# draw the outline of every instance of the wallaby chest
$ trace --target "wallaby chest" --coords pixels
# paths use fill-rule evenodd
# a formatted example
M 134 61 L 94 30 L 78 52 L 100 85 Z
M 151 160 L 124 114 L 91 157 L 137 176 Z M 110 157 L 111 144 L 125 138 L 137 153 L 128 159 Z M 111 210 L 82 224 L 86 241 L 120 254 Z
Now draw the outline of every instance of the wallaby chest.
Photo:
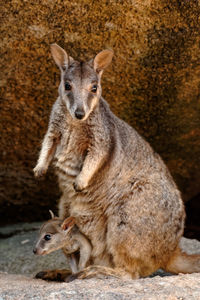
M 86 131 L 82 129 L 73 128 L 72 126 L 67 126 L 69 127 L 62 130 L 60 141 L 57 147 L 54 159 L 54 165 L 56 168 L 58 176 L 61 172 L 63 176 L 64 175 L 71 177 L 76 177 L 81 170 L 85 156 L 86 156 L 90 142 L 89 138 Z

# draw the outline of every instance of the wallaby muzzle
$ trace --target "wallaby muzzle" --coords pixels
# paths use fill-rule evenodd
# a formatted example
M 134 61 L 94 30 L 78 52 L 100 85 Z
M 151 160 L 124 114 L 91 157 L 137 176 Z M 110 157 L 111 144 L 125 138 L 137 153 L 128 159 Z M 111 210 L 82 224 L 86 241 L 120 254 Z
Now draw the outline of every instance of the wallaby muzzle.
M 84 118 L 85 114 L 84 112 L 80 110 L 76 110 L 75 113 L 75 117 L 80 120 Z
M 36 247 L 33 248 L 33 253 L 36 255 L 41 255 L 45 254 L 45 251 L 43 250 L 39 247 L 38 248 Z

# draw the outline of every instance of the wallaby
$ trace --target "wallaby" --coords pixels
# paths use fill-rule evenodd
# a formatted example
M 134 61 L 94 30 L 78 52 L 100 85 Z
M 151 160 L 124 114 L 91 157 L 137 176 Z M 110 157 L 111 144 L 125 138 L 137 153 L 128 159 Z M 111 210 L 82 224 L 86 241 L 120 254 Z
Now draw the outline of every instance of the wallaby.
M 42 225 L 39 232 L 39 236 L 35 246 L 33 250 L 34 254 L 39 255 L 43 255 L 48 254 L 59 249 L 62 249 L 67 258 L 70 267 L 72 272 L 72 274 L 82 270 L 86 267 L 88 263 L 91 256 L 91 252 L 92 248 L 90 243 L 86 237 L 82 234 L 76 224 L 75 217 L 68 217 L 63 221 L 57 217 L 56 218 L 50 210 L 52 216 L 53 217 Z M 76 253 L 74 252 L 79 251 L 79 262 L 77 266 L 77 260 L 75 255 L 70 255 Z
M 58 176 L 59 184 L 62 194 L 59 205 L 59 217 L 64 218 L 70 215 L 76 216 L 77 225 L 91 242 L 94 261 L 99 267 L 92 266 L 85 269 L 78 274 L 79 279 L 94 275 L 101 270 L 121 276 L 135 278 L 148 275 L 160 268 L 175 273 L 191 273 L 200 271 L 200 256 L 183 254 L 179 248 L 179 241 L 183 233 L 185 215 L 183 202 L 180 193 L 167 168 L 158 154 L 154 152 L 148 143 L 131 127 L 112 113 L 106 101 L 102 98 L 101 79 L 102 73 L 112 60 L 113 54 L 111 50 L 103 50 L 93 59 L 87 62 L 79 62 L 70 57 L 59 45 L 53 44 L 51 48 L 52 55 L 61 72 L 61 80 L 59 88 L 59 96 L 52 108 L 48 129 L 43 141 L 37 165 L 34 170 L 36 177 L 45 174 L 52 159 Z

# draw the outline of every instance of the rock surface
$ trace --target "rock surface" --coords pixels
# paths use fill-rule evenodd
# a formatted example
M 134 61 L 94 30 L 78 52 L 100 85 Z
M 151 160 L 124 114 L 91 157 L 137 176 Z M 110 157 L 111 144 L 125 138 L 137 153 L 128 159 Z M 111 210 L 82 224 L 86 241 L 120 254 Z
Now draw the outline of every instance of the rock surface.
M 24 300 L 33 299 L 38 300 L 42 299 L 55 300 L 62 300 L 66 299 L 75 300 L 94 300 L 106 299 L 111 300 L 131 299 L 152 300 L 181 300 L 185 299 L 190 300 L 196 300 L 200 299 L 200 274 L 181 275 L 173 276 L 160 270 L 149 278 L 130 281 L 120 280 L 112 278 L 100 279 L 76 280 L 70 283 L 56 283 L 33 279 L 34 275 L 38 272 L 45 269 L 66 268 L 67 266 L 64 255 L 59 251 L 53 253 L 42 257 L 33 256 L 32 249 L 41 223 L 34 223 L 30 224 L 24 223 L 0 228 L 1 245 L 0 250 L 0 300 Z M 200 242 L 193 240 L 182 238 L 181 243 L 181 248 L 191 254 L 196 253 L 200 253 Z
M 63 255 L 61 251 L 57 251 L 48 255 L 44 256 L 37 256 L 33 254 L 33 249 L 38 233 L 39 228 L 42 223 L 34 223 L 30 224 L 27 223 L 23 224 L 18 224 L 10 226 L 2 227 L 0 229 L 1 242 L 0 253 L 0 270 L 5 272 L 19 274 L 25 274 L 30 276 L 34 276 L 37 273 L 42 270 L 59 268 L 63 269 L 67 267 L 65 256 Z
M 1 76 L 0 81 L 1 93 L 0 109 L 1 113 L 0 124 L 1 139 L 0 144 L 0 202 L 2 215 L 1 222 L 6 222 L 38 220 L 47 217 L 48 208 L 54 209 L 59 195 L 57 184 L 50 170 L 44 182 L 38 182 L 33 178 L 32 169 L 35 165 L 42 138 L 46 130 L 51 107 L 56 97 L 59 80 L 59 72 L 50 56 L 49 44 L 56 42 L 62 46 L 76 59 L 88 59 L 104 48 L 112 48 L 116 54 L 113 63 L 103 78 L 103 94 L 116 114 L 128 122 L 140 132 L 164 158 L 181 190 L 186 201 L 200 192 L 199 178 L 200 174 L 200 139 L 199 120 L 200 92 L 200 70 L 199 65 L 200 57 L 199 44 L 200 21 L 199 23 L 200 7 L 199 1 L 156 0 L 92 1 L 87 0 L 59 1 L 46 0 L 42 1 L 2 0 L 1 11 L 1 39 L 0 50 Z
M 124 281 L 110 278 L 105 280 L 97 279 L 79 280 L 69 283 L 59 283 L 45 282 L 41 280 L 32 279 L 21 275 L 15 275 L 0 273 L 0 300 L 26 300 L 33 299 L 38 300 L 42 299 L 53 300 L 102 300 L 102 299 L 109 300 L 171 300 L 200 300 L 200 274 L 183 275 L 166 277 L 162 278 L 158 276 L 144 279 Z

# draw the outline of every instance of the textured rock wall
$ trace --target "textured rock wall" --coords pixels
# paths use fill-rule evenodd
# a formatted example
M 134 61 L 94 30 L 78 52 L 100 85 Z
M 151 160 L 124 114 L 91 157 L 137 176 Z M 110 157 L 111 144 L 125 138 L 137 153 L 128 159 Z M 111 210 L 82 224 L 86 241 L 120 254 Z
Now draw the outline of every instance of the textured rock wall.
M 1 10 L 0 77 L 1 96 L 0 107 L 0 130 L 1 134 L 0 149 L 0 202 L 3 214 L 1 221 L 24 220 L 33 220 L 43 218 L 49 208 L 55 209 L 56 201 L 59 196 L 56 180 L 51 170 L 44 181 L 38 183 L 33 177 L 32 170 L 36 161 L 42 138 L 46 130 L 51 107 L 56 97 L 59 80 L 59 72 L 50 55 L 49 45 L 55 41 L 62 46 L 76 59 L 88 59 L 104 48 L 112 48 L 115 53 L 113 64 L 105 74 L 103 81 L 103 94 L 115 113 L 137 129 L 161 155 L 169 167 L 186 200 L 200 192 L 199 178 L 200 174 L 200 138 L 200 119 L 199 115 L 200 101 L 200 52 L 199 48 L 200 38 L 200 6 L 199 1 L 152 0 L 96 1 L 85 0 L 61 1 L 46 0 L 40 1 L 2 0 Z

